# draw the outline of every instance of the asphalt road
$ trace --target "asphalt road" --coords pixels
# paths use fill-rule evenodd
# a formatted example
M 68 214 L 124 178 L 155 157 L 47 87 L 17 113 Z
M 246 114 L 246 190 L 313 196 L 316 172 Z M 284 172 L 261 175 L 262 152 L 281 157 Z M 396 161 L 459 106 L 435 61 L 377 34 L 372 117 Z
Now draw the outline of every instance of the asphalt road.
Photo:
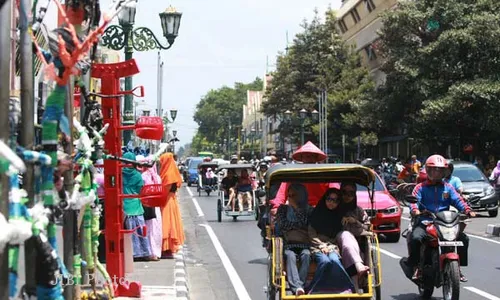
M 222 222 L 218 224 L 216 210 L 217 196 L 212 194 L 209 198 L 205 193 L 200 198 L 195 188 L 182 187 L 179 199 L 181 204 L 184 221 L 186 225 L 187 247 L 195 252 L 190 255 L 192 261 L 188 262 L 188 277 L 191 299 L 265 299 L 264 289 L 267 278 L 266 273 L 267 253 L 261 246 L 260 234 L 254 219 L 250 217 L 240 218 L 236 221 L 224 216 Z M 470 234 L 469 267 L 462 269 L 470 281 L 461 284 L 461 299 L 473 300 L 480 299 L 500 300 L 500 241 L 484 236 L 486 223 L 500 223 L 499 219 L 484 218 L 473 219 L 466 230 Z M 402 238 L 398 244 L 381 243 L 382 259 L 382 299 L 393 299 L 402 300 L 419 299 L 417 287 L 404 277 L 398 262 L 401 257 L 406 255 L 406 246 Z M 435 299 L 442 299 L 442 289 L 434 291 Z M 404 229 L 408 224 L 405 213 L 402 225 Z

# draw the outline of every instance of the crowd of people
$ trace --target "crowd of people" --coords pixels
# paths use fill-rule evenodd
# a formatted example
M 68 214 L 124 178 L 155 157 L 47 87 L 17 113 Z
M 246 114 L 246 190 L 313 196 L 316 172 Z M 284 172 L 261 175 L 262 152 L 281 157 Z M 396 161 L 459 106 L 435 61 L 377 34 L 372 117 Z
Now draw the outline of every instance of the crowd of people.
M 161 184 L 167 198 L 166 205 L 159 207 L 152 207 L 144 206 L 139 198 L 127 198 L 123 199 L 124 222 L 124 229 L 137 229 L 136 234 L 132 234 L 133 257 L 135 261 L 158 261 L 162 259 L 172 258 L 184 243 L 184 231 L 177 196 L 177 189 L 181 187 L 182 179 L 172 153 L 167 152 L 161 155 L 158 161 L 151 168 L 145 167 L 131 167 L 123 168 L 122 175 L 123 193 L 129 195 L 137 195 L 141 193 L 141 189 L 146 185 Z M 137 155 L 133 152 L 126 152 L 123 157 L 129 160 L 140 162 L 152 161 L 153 156 Z M 98 193 L 100 198 L 104 198 L 104 174 L 98 168 L 97 181 L 99 188 Z M 105 244 L 102 240 L 100 253 L 104 253 L 103 248 Z M 104 229 L 104 220 L 101 220 L 101 229 Z M 147 229 L 145 236 L 143 230 L 145 225 Z M 104 260 L 103 255 L 99 259 Z

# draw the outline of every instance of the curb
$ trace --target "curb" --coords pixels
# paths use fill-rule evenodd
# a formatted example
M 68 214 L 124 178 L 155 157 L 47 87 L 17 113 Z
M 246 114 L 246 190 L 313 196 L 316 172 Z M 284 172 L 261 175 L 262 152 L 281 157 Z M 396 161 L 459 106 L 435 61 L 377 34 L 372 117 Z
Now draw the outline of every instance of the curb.
M 176 292 L 176 299 L 181 300 L 189 300 L 189 292 L 188 288 L 186 271 L 185 256 L 186 251 L 187 247 L 184 245 L 174 256 L 175 260 L 174 275 L 174 285 Z

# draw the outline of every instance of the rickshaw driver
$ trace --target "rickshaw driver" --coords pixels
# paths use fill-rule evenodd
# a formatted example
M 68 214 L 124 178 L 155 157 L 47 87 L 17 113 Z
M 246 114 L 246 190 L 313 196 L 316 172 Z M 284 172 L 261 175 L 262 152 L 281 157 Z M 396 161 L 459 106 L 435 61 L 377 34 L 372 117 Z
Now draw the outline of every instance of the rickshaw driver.
M 228 202 L 227 209 L 232 208 L 233 211 L 234 209 L 235 203 L 234 199 L 236 195 L 236 187 L 238 183 L 238 179 L 235 175 L 234 170 L 228 170 L 227 175 L 221 182 L 221 186 L 225 194 L 229 196 L 229 200 Z

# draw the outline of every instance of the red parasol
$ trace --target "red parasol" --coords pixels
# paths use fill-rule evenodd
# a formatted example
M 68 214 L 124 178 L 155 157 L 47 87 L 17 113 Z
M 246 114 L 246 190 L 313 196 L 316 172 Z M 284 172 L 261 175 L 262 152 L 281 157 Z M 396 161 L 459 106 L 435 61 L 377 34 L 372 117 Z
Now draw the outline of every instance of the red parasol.
M 295 152 L 293 153 L 292 158 L 296 161 L 303 161 L 303 155 L 306 154 L 311 154 L 315 156 L 314 158 L 314 162 L 320 162 L 326 159 L 327 155 L 311 142 L 309 141 L 301 147 Z

